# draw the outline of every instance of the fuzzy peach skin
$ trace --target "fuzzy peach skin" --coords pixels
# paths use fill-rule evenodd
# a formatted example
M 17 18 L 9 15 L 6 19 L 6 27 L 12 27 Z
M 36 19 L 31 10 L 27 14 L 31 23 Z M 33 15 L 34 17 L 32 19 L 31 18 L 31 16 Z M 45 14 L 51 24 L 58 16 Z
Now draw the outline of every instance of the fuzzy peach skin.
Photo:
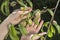
M 8 32 L 9 26 L 10 23 L 14 25 L 18 24 L 20 21 L 26 18 L 26 16 L 25 16 L 21 18 L 20 17 L 22 13 L 23 15 L 27 14 L 33 10 L 29 7 L 28 6 L 26 11 L 23 11 L 19 9 L 14 11 L 0 24 L 0 40 L 4 40 L 4 39 Z

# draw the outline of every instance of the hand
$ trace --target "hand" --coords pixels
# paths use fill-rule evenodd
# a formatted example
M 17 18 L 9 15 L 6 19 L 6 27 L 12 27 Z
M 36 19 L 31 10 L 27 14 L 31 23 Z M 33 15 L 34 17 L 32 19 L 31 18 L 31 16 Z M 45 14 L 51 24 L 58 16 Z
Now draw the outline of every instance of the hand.
M 27 14 L 33 10 L 29 7 L 27 7 L 27 10 L 23 11 L 20 10 L 16 10 L 9 15 L 7 19 L 8 19 L 9 22 L 15 25 L 17 24 L 23 19 L 27 18 L 26 14 Z M 22 18 L 21 15 L 24 15 Z
M 26 11 L 22 11 L 19 9 L 20 10 L 16 10 L 13 12 L 1 23 L 0 28 L 0 40 L 4 40 L 4 37 L 7 35 L 8 31 L 8 26 L 10 23 L 14 25 L 18 24 L 21 20 L 26 18 L 27 16 L 25 15 L 32 11 L 32 10 L 29 6 Z M 24 15 L 26 16 L 21 17 L 19 16 Z
M 43 20 L 38 19 L 38 22 L 40 22 L 39 25 L 36 25 L 33 21 L 32 25 L 27 25 L 26 27 L 28 34 L 29 35 L 22 35 L 21 40 L 31 40 L 30 36 L 33 34 L 37 34 L 40 30 L 44 22 Z M 44 32 L 43 33 L 39 33 L 40 36 L 36 36 L 35 35 L 34 40 L 41 38 L 39 37 L 42 36 L 48 33 Z

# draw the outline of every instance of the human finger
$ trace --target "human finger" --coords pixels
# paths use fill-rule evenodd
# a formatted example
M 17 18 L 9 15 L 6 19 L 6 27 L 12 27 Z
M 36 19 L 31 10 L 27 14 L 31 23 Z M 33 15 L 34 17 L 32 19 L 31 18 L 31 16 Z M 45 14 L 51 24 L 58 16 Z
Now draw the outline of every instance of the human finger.
M 34 28 L 37 28 L 38 25 L 34 24 Z M 40 18 L 39 17 L 38 22 L 40 22 Z
M 41 32 L 43 33 L 40 33 L 32 38 L 34 39 L 32 40 L 37 40 L 38 39 L 42 36 L 48 33 L 44 32 Z M 32 36 L 33 36 L 33 35 L 32 34 Z
M 31 23 L 33 24 L 29 27 L 33 27 L 34 26 L 34 22 Z
M 36 29 L 36 33 L 38 33 L 42 26 L 44 22 L 43 20 L 42 20 Z

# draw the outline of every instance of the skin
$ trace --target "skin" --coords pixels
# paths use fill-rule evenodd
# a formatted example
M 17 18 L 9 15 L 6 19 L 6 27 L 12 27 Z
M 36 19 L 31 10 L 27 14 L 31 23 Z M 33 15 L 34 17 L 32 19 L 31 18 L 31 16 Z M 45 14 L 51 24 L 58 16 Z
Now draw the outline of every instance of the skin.
M 21 40 L 32 40 L 31 37 L 32 34 L 37 34 L 40 30 L 44 22 L 43 20 L 38 19 L 38 22 L 40 22 L 39 25 L 36 25 L 33 21 L 32 25 L 27 25 L 26 27 L 28 34 L 26 35 L 22 35 Z M 40 36 L 42 36 L 48 33 L 44 32 L 43 33 L 39 33 Z M 33 40 L 36 40 L 40 38 L 39 36 L 35 36 Z
M 32 10 L 29 6 L 26 11 L 23 11 L 19 9 L 12 12 L 0 25 L 0 40 L 4 40 L 4 39 L 8 32 L 9 28 L 9 24 L 17 25 L 15 24 L 17 24 L 22 20 L 28 17 L 26 16 L 29 12 L 33 11 Z M 39 19 L 37 19 L 39 20 L 37 21 L 41 23 L 38 25 L 36 25 L 33 21 L 32 25 L 27 25 L 26 27 L 28 34 L 29 35 L 22 35 L 21 40 L 31 40 L 31 36 L 30 38 L 31 34 L 35 34 L 38 33 L 42 26 L 44 21 Z M 42 36 L 46 34 L 46 32 L 42 32 L 44 33 L 40 33 L 38 34 Z M 34 40 L 36 40 L 41 37 L 35 37 Z M 21 15 L 24 15 L 22 18 Z M 42 22 L 40 22 L 40 21 L 41 21 Z
M 18 24 L 20 21 L 28 17 L 25 15 L 32 11 L 33 10 L 29 7 L 27 7 L 27 10 L 23 11 L 19 9 L 14 11 L 0 24 L 0 40 L 4 40 L 4 38 L 7 34 L 9 29 L 9 25 L 10 23 L 14 25 Z M 19 16 L 24 15 L 26 16 L 21 17 Z

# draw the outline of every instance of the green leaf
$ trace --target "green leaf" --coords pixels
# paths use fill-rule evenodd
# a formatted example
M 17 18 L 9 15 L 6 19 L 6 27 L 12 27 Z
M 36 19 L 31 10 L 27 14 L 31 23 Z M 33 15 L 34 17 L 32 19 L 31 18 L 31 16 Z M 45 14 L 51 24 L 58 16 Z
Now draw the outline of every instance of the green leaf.
M 50 9 L 47 9 L 47 10 L 51 16 L 54 16 L 54 12 Z
M 26 0 L 29 4 L 32 9 L 33 7 L 33 5 L 31 1 L 30 0 Z
M 48 27 L 49 22 L 45 22 L 43 25 L 43 26 Z
M 55 29 L 51 24 L 51 29 L 52 33 L 56 34 L 55 33 Z
M 1 10 L 4 15 L 8 16 L 10 12 L 9 11 L 9 0 L 5 0 L 5 2 L 3 2 L 1 6 Z
M 32 20 L 30 18 L 28 21 L 29 26 L 30 25 L 32 25 Z
M 2 13 L 5 15 L 4 9 L 5 5 L 5 1 L 3 4 L 2 2 L 1 9 Z
M 22 0 L 18 1 L 19 0 L 16 0 L 21 6 L 26 7 L 28 6 L 24 4 Z
M 17 37 L 17 32 L 14 27 L 15 26 L 11 24 L 10 26 L 9 24 L 10 29 L 9 27 L 9 35 L 11 39 L 12 40 L 19 40 L 18 35 Z
M 37 26 L 39 23 L 37 19 L 34 19 L 34 22 Z
M 5 11 L 7 16 L 8 16 L 10 12 L 9 7 L 9 0 L 6 0 L 5 3 Z
M 41 14 L 41 11 L 38 9 L 33 12 L 34 14 L 39 13 Z M 36 15 L 35 14 L 35 16 L 36 16 Z
M 43 35 L 40 40 L 45 40 L 45 37 Z
M 20 21 L 20 25 L 23 25 L 25 27 L 27 23 L 24 19 L 21 23 Z
M 33 13 L 29 13 L 28 16 L 28 20 L 32 15 L 31 14 Z
M 48 33 L 47 35 L 49 36 L 47 37 L 51 37 L 49 38 L 53 37 L 53 34 L 51 30 L 49 28 Z
M 10 6 L 15 7 L 17 3 L 14 1 L 13 0 L 10 4 Z
M 56 28 L 59 34 L 60 34 L 60 27 L 55 20 L 54 22 L 53 20 L 53 24 Z
M 27 33 L 27 31 L 25 27 L 22 26 L 24 25 L 19 25 L 19 29 L 22 35 L 26 35 Z

